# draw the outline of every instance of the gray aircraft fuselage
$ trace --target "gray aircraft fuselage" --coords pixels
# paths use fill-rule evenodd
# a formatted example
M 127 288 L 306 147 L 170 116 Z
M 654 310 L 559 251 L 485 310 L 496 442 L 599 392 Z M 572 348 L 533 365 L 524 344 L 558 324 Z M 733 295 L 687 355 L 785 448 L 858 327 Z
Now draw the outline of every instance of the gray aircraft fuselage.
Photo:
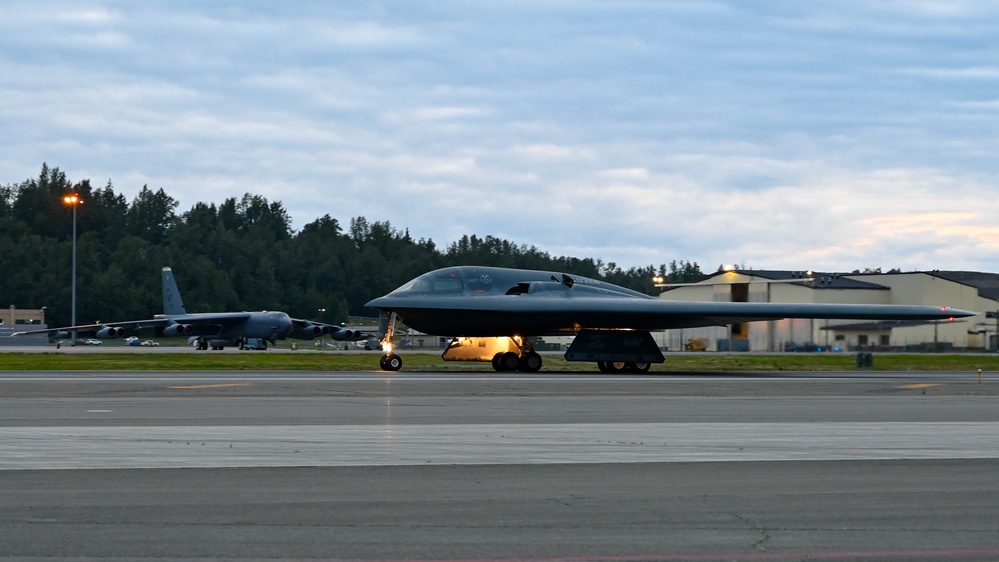
M 180 315 L 157 315 L 156 318 L 166 318 L 178 325 L 189 325 L 192 329 L 182 334 L 194 337 L 203 337 L 210 340 L 210 344 L 214 347 L 232 346 L 237 344 L 239 340 L 246 337 L 263 339 L 270 341 L 287 339 L 293 328 L 293 322 L 288 314 L 280 311 L 256 311 L 236 313 L 191 313 Z

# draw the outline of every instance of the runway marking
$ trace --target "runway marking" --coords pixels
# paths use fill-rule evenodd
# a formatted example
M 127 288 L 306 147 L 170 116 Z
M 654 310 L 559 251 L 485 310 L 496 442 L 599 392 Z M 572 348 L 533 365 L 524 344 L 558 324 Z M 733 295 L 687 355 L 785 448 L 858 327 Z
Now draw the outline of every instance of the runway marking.
M 191 385 L 183 386 L 172 386 L 167 388 L 174 389 L 197 389 L 220 388 L 232 387 L 251 386 L 253 383 L 221 383 L 219 384 Z
M 862 460 L 999 459 L 999 422 L 831 422 L 827 423 L 640 423 L 333 425 L 233 426 L 119 426 L 0 427 L 0 470 L 55 469 L 196 468 L 528 464 L 634 463 Z
M 86 410 L 87 413 L 112 413 L 113 411 L 114 410 L 106 409 L 92 409 L 90 410 Z
M 909 390 L 916 389 L 926 388 L 938 386 L 940 385 L 937 383 L 918 383 L 916 384 L 903 385 L 896 388 Z
M 987 556 L 991 559 L 999 555 L 999 548 L 957 548 L 944 550 L 864 551 L 822 551 L 791 553 L 771 553 L 767 552 L 730 554 L 692 554 L 635 556 L 619 555 L 584 557 L 530 558 L 490 558 L 489 562 L 643 562 L 709 562 L 739 560 L 753 561 L 798 560 L 820 560 L 873 559 L 878 560 L 920 558 L 943 559 Z M 480 558 L 468 559 L 442 559 L 406 559 L 410 562 L 482 562 Z M 401 560 L 393 560 L 392 562 L 404 562 Z

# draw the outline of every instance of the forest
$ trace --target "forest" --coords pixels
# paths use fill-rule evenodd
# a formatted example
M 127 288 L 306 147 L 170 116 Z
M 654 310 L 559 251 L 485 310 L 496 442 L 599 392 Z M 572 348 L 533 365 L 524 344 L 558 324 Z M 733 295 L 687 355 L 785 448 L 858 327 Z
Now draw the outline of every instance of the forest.
M 349 316 L 375 316 L 365 303 L 432 269 L 457 265 L 475 265 L 552 270 L 596 278 L 654 295 L 652 276 L 661 275 L 670 283 L 698 280 L 704 275 L 696 262 L 682 261 L 625 270 L 601 259 L 552 256 L 541 249 L 490 236 L 469 234 L 440 248 L 432 239 L 414 239 L 407 230 L 361 216 L 351 218 L 345 227 L 328 213 L 294 232 L 291 219 L 281 203 L 248 193 L 219 203 L 200 202 L 178 214 L 178 203 L 161 188 L 154 190 L 144 186 L 131 202 L 115 191 L 111 182 L 94 189 L 89 180 L 71 181 L 63 172 L 44 163 L 38 177 L 0 188 L 0 304 L 20 308 L 46 308 L 46 322 L 54 327 L 71 324 L 72 208 L 63 202 L 63 196 L 75 192 L 83 202 L 76 207 L 77 323 L 147 318 L 162 311 L 160 269 L 171 265 L 188 312 L 260 310 L 282 310 L 294 316 L 329 323 L 346 322 Z

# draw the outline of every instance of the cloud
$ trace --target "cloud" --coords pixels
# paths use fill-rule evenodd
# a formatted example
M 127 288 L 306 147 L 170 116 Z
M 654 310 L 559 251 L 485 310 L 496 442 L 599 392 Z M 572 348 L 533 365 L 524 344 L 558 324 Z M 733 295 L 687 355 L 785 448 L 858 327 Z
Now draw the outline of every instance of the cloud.
M 0 161 L 11 184 L 36 175 L 43 161 L 75 178 L 109 179 L 130 198 L 146 183 L 178 198 L 184 211 L 196 202 L 257 193 L 283 202 L 297 228 L 327 213 L 344 222 L 360 214 L 446 245 L 463 234 L 495 235 L 561 255 L 598 258 L 630 267 L 687 259 L 712 268 L 725 261 L 772 268 L 845 270 L 884 267 L 999 270 L 999 250 L 990 217 L 996 216 L 999 134 L 994 83 L 999 76 L 989 47 L 998 15 L 993 2 L 701 2 L 364 2 L 345 4 L 301 0 L 282 3 L 77 2 L 16 0 L 0 6 L 0 98 Z

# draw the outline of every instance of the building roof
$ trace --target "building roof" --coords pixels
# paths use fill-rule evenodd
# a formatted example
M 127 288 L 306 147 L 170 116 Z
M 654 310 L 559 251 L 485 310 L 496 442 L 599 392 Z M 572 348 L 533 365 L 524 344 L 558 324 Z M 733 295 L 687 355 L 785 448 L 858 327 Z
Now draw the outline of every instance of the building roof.
M 799 280 L 805 285 L 817 289 L 851 289 L 890 290 L 886 286 L 850 278 L 840 273 L 828 273 L 811 271 L 769 270 L 733 270 L 738 274 L 766 279 L 771 281 L 792 282 Z M 720 271 L 705 278 L 705 280 L 728 272 Z
M 999 274 L 991 273 L 964 271 L 940 271 L 936 270 L 927 273 L 929 274 L 950 281 L 974 287 L 978 290 L 980 296 L 994 300 L 999 300 Z
M 891 290 L 886 286 L 875 282 L 880 275 L 929 275 L 951 282 L 975 288 L 981 297 L 999 301 L 999 274 L 973 271 L 944 271 L 940 270 L 905 272 L 883 274 L 879 273 L 833 273 L 798 270 L 732 270 L 733 273 L 783 283 L 800 281 L 802 285 L 817 289 L 848 289 Z M 706 282 L 730 271 L 717 271 L 690 285 L 711 284 Z M 668 290 L 685 284 L 666 284 Z
M 973 271 L 951 271 L 934 270 L 930 271 L 919 271 L 899 273 L 895 273 L 891 275 L 927 275 L 937 277 L 944 280 L 975 288 L 981 297 L 999 301 L 999 274 Z M 863 274 L 850 274 L 854 276 L 870 276 L 876 278 L 880 273 L 865 273 Z

